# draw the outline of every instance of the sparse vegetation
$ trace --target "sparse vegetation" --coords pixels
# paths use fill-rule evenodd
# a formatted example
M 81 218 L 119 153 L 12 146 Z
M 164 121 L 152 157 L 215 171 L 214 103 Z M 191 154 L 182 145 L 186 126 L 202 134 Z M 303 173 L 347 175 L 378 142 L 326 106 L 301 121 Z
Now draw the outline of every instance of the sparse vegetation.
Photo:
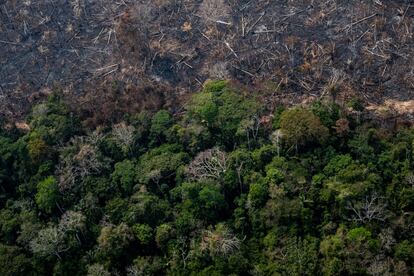
M 1 4 L 0 75 L 0 116 L 23 119 L 33 103 L 48 96 L 54 88 L 60 88 L 71 105 L 79 108 L 84 115 L 96 118 L 91 123 L 107 122 L 108 113 L 136 112 L 142 109 L 176 108 L 183 100 L 183 96 L 200 89 L 207 78 L 231 79 L 261 88 L 264 83 L 275 83 L 265 96 L 266 100 L 296 103 L 323 95 L 343 102 L 358 96 L 370 105 L 383 105 L 386 100 L 405 102 L 411 100 L 414 76 L 412 68 L 413 48 L 414 7 L 406 0 L 382 1 L 310 1 L 235 1 L 213 0 L 196 1 L 132 0 L 114 1 L 107 0 L 95 1 L 73 0 L 49 5 L 48 1 L 7 1 Z

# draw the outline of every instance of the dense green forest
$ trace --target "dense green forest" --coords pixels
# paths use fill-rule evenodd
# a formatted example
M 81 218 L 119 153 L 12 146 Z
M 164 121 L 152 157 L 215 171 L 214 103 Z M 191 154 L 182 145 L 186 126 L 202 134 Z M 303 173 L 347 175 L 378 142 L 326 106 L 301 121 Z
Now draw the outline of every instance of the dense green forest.
M 237 88 L 223 81 L 208 82 L 202 91 L 193 95 L 181 113 L 172 115 L 166 109 L 153 113 L 125 114 L 123 120 L 93 129 L 85 128 L 80 115 L 71 111 L 57 95 L 51 95 L 47 102 L 34 106 L 27 120 L 30 130 L 9 129 L 0 131 L 0 275 L 303 275 L 411 275 L 414 271 L 414 130 L 407 127 L 387 128 L 378 120 L 370 120 L 363 116 L 363 105 L 356 99 L 339 106 L 332 100 L 319 100 L 306 107 L 285 108 L 281 106 L 270 112 L 253 94 Z

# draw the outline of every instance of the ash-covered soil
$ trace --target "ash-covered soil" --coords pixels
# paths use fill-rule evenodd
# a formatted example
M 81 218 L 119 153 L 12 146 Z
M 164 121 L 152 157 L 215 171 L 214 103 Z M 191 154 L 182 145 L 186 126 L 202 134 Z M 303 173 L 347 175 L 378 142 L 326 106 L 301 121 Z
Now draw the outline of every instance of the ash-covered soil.
M 191 92 L 197 91 L 205 80 L 211 78 L 235 79 L 260 92 L 268 103 L 282 102 L 302 102 L 308 98 L 326 95 L 341 99 L 358 96 L 375 105 L 389 100 L 405 102 L 414 99 L 414 2 L 406 0 L 320 0 L 155 0 L 149 1 L 111 0 L 0 0 L 0 114 L 10 117 L 25 114 L 31 103 L 57 87 L 80 111 L 92 117 L 94 112 L 131 111 L 165 105 L 177 111 L 180 101 Z

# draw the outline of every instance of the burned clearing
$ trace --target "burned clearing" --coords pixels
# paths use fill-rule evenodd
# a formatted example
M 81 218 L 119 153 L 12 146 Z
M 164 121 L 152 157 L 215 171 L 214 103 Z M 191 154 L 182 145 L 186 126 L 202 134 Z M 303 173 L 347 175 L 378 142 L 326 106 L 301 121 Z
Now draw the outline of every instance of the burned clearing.
M 206 79 L 217 78 L 234 79 L 260 92 L 267 104 L 272 105 L 276 102 L 297 103 L 312 97 L 328 96 L 338 100 L 354 97 L 363 98 L 367 103 L 380 104 L 388 100 L 404 102 L 413 99 L 414 79 L 414 7 L 409 0 L 388 1 L 372 0 L 340 1 L 282 0 L 164 0 L 142 1 L 122 0 L 118 2 L 107 0 L 46 0 L 30 1 L 2 0 L 0 6 L 0 114 L 7 117 L 23 115 L 32 102 L 58 87 L 73 104 L 86 114 L 93 114 L 94 110 L 134 111 L 144 107 L 168 106 L 174 111 L 179 111 L 179 104 L 190 93 L 198 90 Z M 100 104 L 108 107 L 100 110 Z

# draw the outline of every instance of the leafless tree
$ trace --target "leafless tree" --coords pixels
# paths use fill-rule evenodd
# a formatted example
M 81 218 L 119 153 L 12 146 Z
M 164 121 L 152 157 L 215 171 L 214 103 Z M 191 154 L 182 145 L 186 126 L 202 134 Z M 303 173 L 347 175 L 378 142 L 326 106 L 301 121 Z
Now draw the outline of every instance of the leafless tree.
M 75 185 L 77 176 L 75 170 L 75 168 L 72 163 L 70 159 L 71 158 L 63 158 L 65 159 L 61 160 L 57 167 L 56 172 L 58 176 L 59 189 L 63 192 L 72 189 Z
M 66 234 L 57 227 L 52 226 L 44 229 L 40 230 L 36 238 L 33 239 L 30 243 L 30 248 L 33 253 L 44 257 L 52 255 L 56 255 L 59 259 L 61 258 L 60 253 L 67 251 L 69 248 L 65 246 L 64 241 L 64 235 Z
M 71 231 L 75 231 L 82 230 L 85 226 L 86 217 L 80 212 L 70 211 L 66 211 L 62 216 L 59 223 L 59 227 L 62 231 L 66 232 Z
M 328 95 L 330 96 L 335 100 L 337 93 L 338 95 L 339 90 L 345 79 L 345 74 L 343 71 L 336 69 L 332 69 L 332 73 L 327 83 L 323 88 L 322 96 Z
M 128 152 L 131 148 L 134 142 L 134 136 L 135 128 L 132 126 L 126 125 L 124 122 L 117 124 L 113 127 L 112 132 L 112 136 L 116 144 L 117 144 L 126 152 Z
M 155 170 L 152 170 L 146 174 L 146 178 L 151 181 L 153 181 L 156 185 L 160 192 L 162 192 L 161 185 L 160 187 L 160 182 L 162 179 L 163 178 L 161 170 L 157 169 L 153 169 Z
M 143 273 L 145 273 L 143 268 L 139 266 L 135 265 L 130 265 L 132 266 L 127 267 L 126 271 L 128 276 L 135 276 L 146 275 Z
M 46 228 L 40 230 L 36 236 L 30 241 L 29 245 L 32 252 L 41 256 L 46 256 L 55 255 L 59 258 L 61 258 L 60 254 L 65 251 L 69 250 L 69 246 L 65 244 L 65 239 L 68 233 L 74 233 L 79 243 L 80 243 L 80 239 L 78 235 L 78 232 L 85 228 L 86 218 L 82 213 L 73 211 L 68 211 L 63 214 L 58 225 L 56 226 L 50 226 Z
M 225 224 L 217 224 L 214 231 L 206 230 L 202 238 L 201 245 L 201 250 L 207 250 L 214 255 L 222 255 L 227 256 L 239 250 L 241 244 L 241 240 L 236 237 Z
M 256 115 L 255 115 L 249 119 L 245 120 L 242 121 L 240 126 L 238 130 L 238 133 L 246 136 L 248 144 L 249 149 L 250 147 L 251 141 L 257 141 L 258 136 L 261 123 L 260 118 Z
M 280 156 L 280 152 L 281 142 L 283 138 L 283 134 L 281 130 L 280 129 L 275 131 L 271 134 L 271 140 L 273 145 L 276 146 L 277 151 L 277 155 Z
M 383 230 L 380 232 L 379 237 L 381 243 L 381 247 L 387 252 L 391 252 L 392 249 L 396 242 L 393 231 L 391 228 L 387 228 Z
M 66 156 L 61 162 L 58 167 L 57 172 L 59 176 L 59 187 L 61 191 L 69 190 L 75 186 L 77 179 L 81 179 L 87 176 L 91 175 L 95 173 L 99 173 L 104 166 L 98 158 L 96 150 L 93 146 L 87 144 L 81 146 L 78 153 L 73 156 Z
M 102 264 L 96 263 L 88 266 L 88 270 L 87 275 L 90 276 L 111 276 L 111 273 L 106 270 Z
M 243 182 L 242 175 L 244 163 L 245 162 L 241 161 L 236 168 L 236 171 L 238 179 L 240 191 L 242 194 L 243 190 Z
M 379 196 L 374 192 L 372 195 L 366 196 L 364 200 L 355 204 L 353 203 L 348 204 L 348 209 L 353 212 L 352 220 L 356 222 L 362 223 L 366 223 L 370 222 L 374 220 L 381 221 L 385 221 L 387 217 L 386 210 L 386 203 L 384 202 L 384 198 Z
M 411 174 L 407 175 L 405 181 L 406 179 L 407 184 L 411 185 L 414 189 L 414 175 L 413 173 L 409 173 Z
M 391 263 L 390 258 L 382 255 L 376 255 L 378 256 L 374 256 L 373 260 L 370 263 L 367 269 L 368 274 L 374 276 L 395 275 L 392 271 L 392 267 Z
M 80 142 L 81 142 L 93 145 L 95 147 L 97 147 L 104 137 L 103 133 L 101 128 L 97 128 L 96 130 L 90 133 L 86 136 L 79 137 L 75 138 L 75 139 L 79 138 Z
M 82 178 L 92 174 L 100 172 L 102 165 L 98 157 L 97 149 L 93 145 L 87 144 L 85 144 L 81 146 L 79 151 L 73 158 L 77 165 L 76 169 L 79 176 Z
M 69 234 L 74 234 L 79 244 L 81 244 L 81 240 L 79 236 L 79 234 L 85 228 L 86 224 L 86 217 L 80 212 L 70 211 L 66 211 L 62 216 L 59 223 L 58 228 L 64 235 Z
M 131 6 L 130 10 L 129 15 L 133 20 L 135 24 L 134 28 L 135 27 L 141 30 L 148 27 L 147 26 L 151 20 L 151 16 L 153 8 L 152 1 L 147 1 L 149 0 L 139 3 L 138 1 Z
M 181 236 L 177 238 L 177 240 L 178 248 L 173 253 L 176 258 L 178 257 L 181 262 L 183 263 L 183 267 L 186 268 L 187 262 L 187 260 L 193 256 L 194 251 L 191 249 L 195 247 L 194 239 L 189 242 L 187 241 L 188 237 Z
M 8 103 L 8 99 L 6 94 L 1 87 L 0 85 L 0 106 L 6 106 Z M 4 111 L 0 111 L 1 112 L 5 112 Z M 3 113 L 0 113 L 1 114 Z
M 213 148 L 205 151 L 198 154 L 188 167 L 187 174 L 190 179 L 196 180 L 211 179 L 216 180 L 220 180 L 228 169 L 227 158 L 227 154 L 217 148 Z
M 49 111 L 47 104 L 43 103 L 40 104 L 35 106 L 34 107 L 32 113 L 34 117 L 42 117 L 46 116 Z
M 67 146 L 61 149 L 61 156 L 63 156 L 57 168 L 57 173 L 59 177 L 59 187 L 62 192 L 70 190 L 75 187 L 76 181 L 90 175 L 98 173 L 107 166 L 108 160 L 101 155 L 98 148 L 98 145 L 103 136 L 97 130 L 88 136 L 76 137 L 72 139 Z M 67 151 L 71 152 L 68 155 Z

